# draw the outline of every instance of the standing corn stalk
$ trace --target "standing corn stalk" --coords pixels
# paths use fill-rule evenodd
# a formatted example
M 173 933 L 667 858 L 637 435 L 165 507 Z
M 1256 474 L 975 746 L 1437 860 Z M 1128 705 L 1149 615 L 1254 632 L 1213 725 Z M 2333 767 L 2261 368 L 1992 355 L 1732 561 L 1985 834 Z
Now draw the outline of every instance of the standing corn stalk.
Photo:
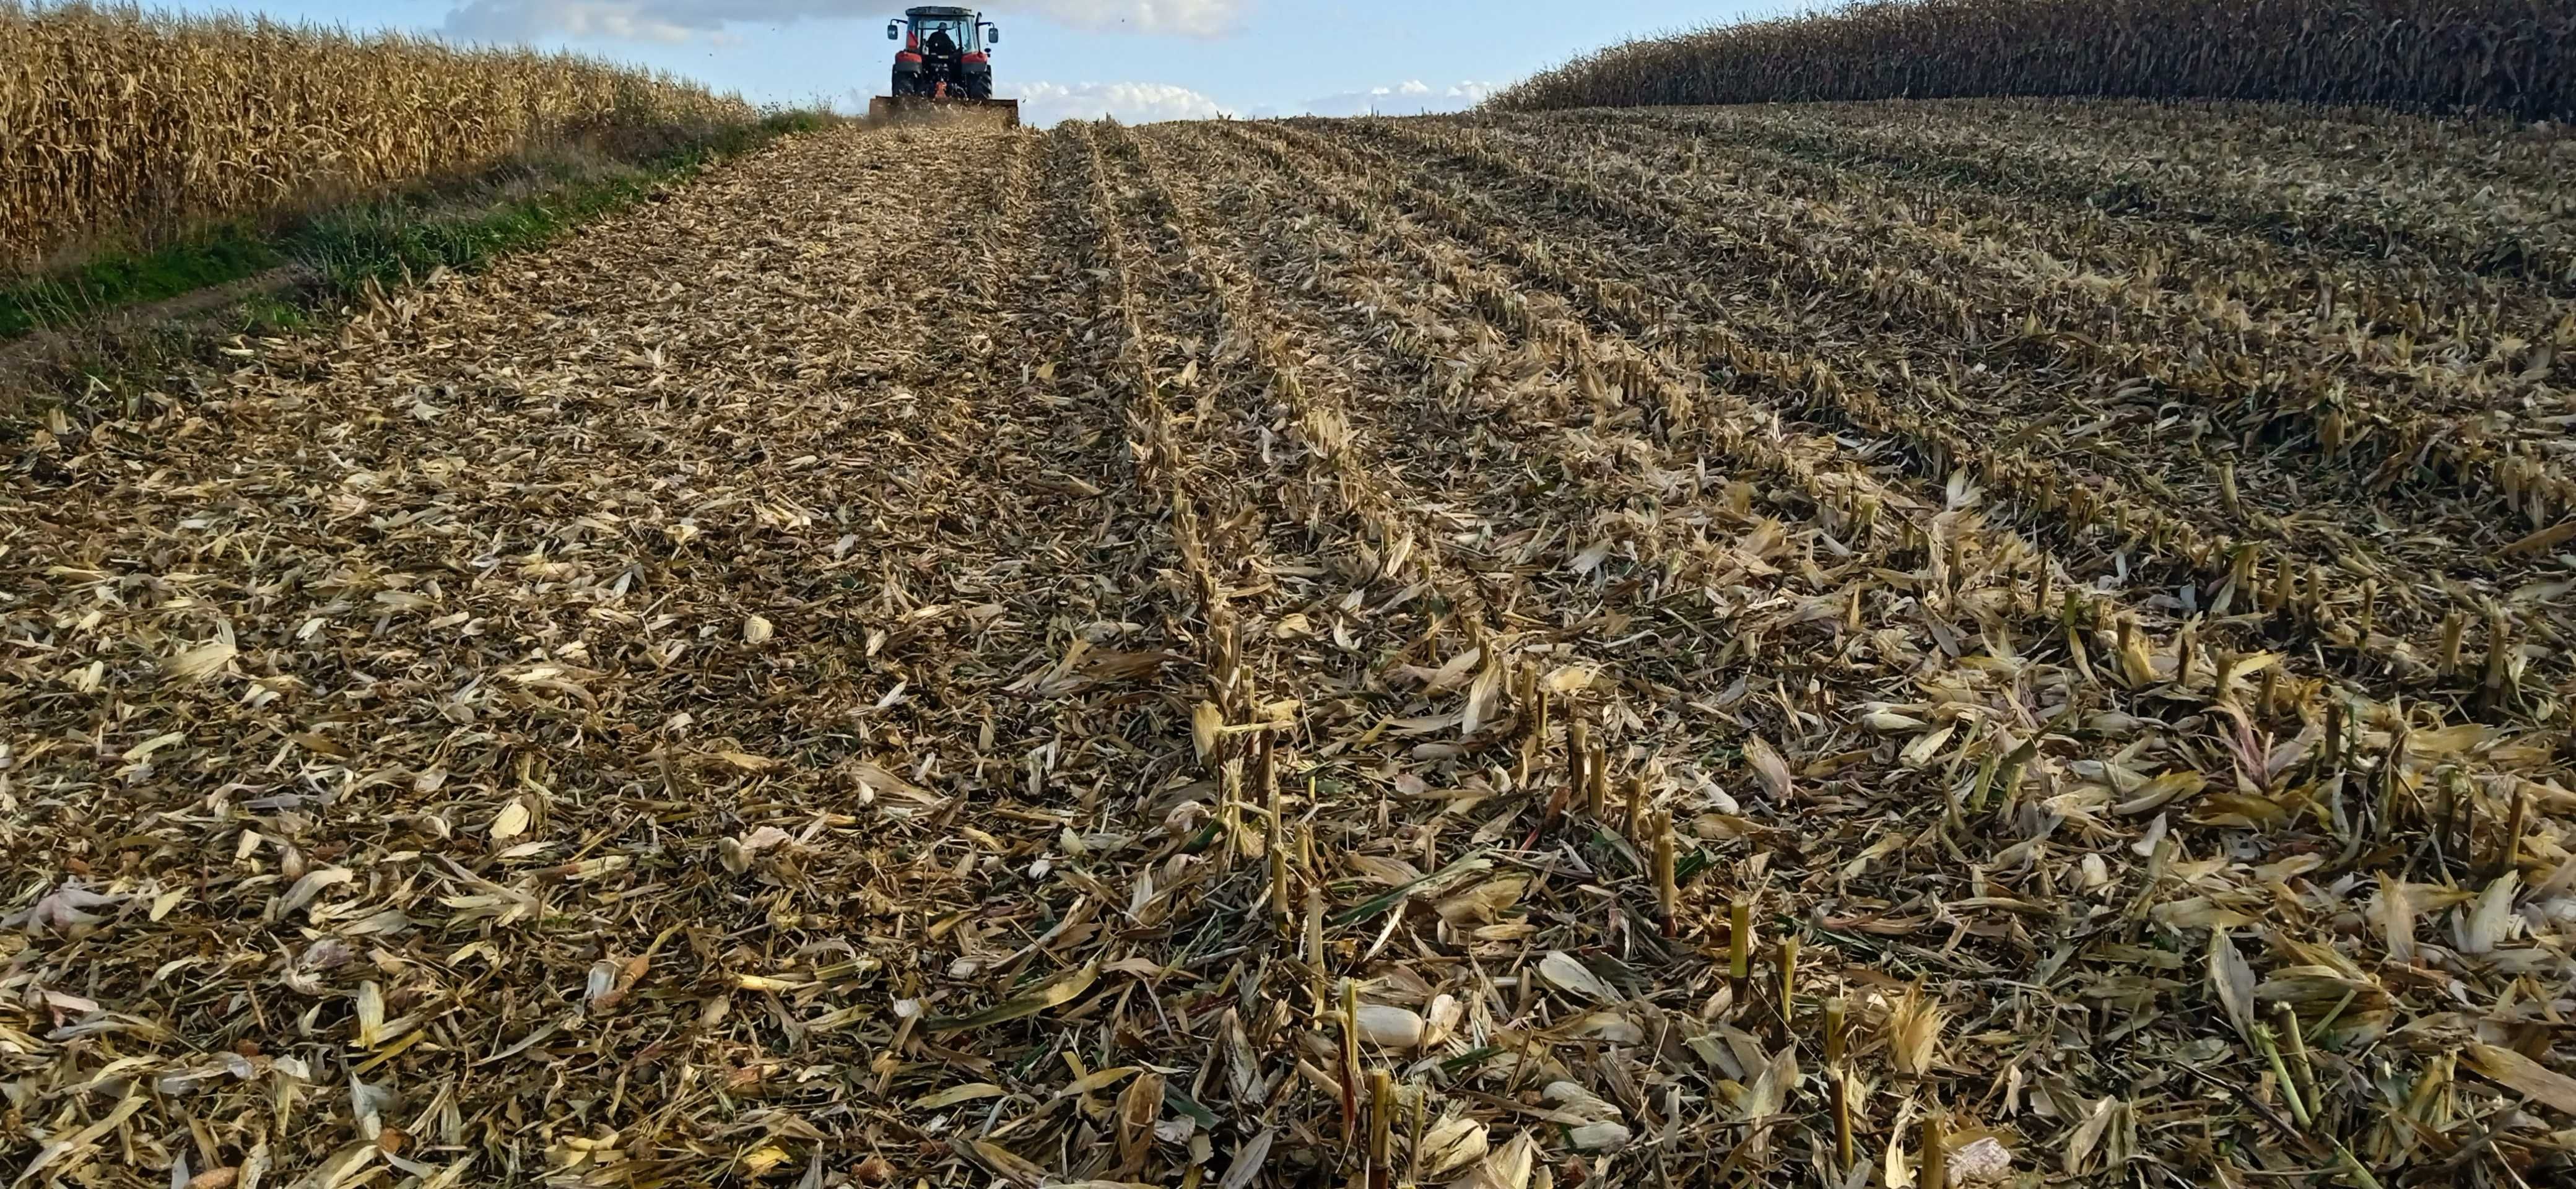
M 749 122 L 756 113 L 744 102 L 677 79 L 574 56 L 513 49 L 461 49 L 403 34 L 370 35 L 233 18 L 181 18 L 83 6 L 36 7 L 0 0 L 0 272 L 32 269 L 88 242 L 163 238 L 215 218 L 258 218 L 398 185 L 483 170 L 536 146 L 564 140 L 619 147 L 661 144 L 677 134 Z

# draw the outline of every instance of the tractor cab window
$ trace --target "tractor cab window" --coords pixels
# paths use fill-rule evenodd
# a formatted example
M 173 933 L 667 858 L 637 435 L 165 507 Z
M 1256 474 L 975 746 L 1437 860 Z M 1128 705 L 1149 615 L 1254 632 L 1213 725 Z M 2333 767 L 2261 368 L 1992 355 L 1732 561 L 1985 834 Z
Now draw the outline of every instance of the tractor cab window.
M 978 31 L 973 20 L 965 18 L 917 18 L 914 22 L 913 31 L 919 45 L 926 49 L 938 44 L 933 38 L 940 33 L 960 54 L 978 51 Z

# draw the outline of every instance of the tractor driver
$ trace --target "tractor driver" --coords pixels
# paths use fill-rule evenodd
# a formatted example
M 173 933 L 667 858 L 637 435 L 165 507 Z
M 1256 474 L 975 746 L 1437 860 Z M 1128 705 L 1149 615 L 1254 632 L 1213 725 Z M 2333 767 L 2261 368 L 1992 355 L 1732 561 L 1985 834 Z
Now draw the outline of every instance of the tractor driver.
M 934 29 L 927 42 L 926 49 L 927 54 L 942 57 L 954 57 L 958 52 L 956 43 L 950 36 L 945 27 Z

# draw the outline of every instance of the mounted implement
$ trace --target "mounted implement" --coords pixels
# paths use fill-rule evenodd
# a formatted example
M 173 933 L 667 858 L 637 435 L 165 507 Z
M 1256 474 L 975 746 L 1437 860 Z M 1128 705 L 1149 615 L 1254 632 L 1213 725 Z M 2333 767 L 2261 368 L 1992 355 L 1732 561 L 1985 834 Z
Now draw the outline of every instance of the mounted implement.
M 990 48 L 999 42 L 999 28 L 966 7 L 922 6 L 908 9 L 904 17 L 888 22 L 888 39 L 903 43 L 893 66 L 891 94 L 872 99 L 869 118 L 877 123 L 958 121 L 1004 127 L 1018 127 L 1018 101 L 993 99 Z

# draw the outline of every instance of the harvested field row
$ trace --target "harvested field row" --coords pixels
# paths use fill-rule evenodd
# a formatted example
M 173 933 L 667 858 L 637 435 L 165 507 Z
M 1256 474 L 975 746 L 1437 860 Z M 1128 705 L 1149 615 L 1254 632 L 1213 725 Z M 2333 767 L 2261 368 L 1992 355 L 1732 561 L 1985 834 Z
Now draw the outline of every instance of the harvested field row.
M 2275 429 L 2276 412 L 2230 425 L 2225 389 L 2236 375 L 2280 377 L 2280 352 L 2239 345 L 2240 365 L 2204 345 L 2177 356 L 2173 372 L 2157 375 L 2156 319 L 2127 312 L 2095 327 L 2048 332 L 2062 310 L 1960 284 L 1963 261 L 1892 268 L 1852 217 L 1755 240 L 1757 196 L 1702 207 L 1651 198 L 1543 163 L 1566 152 L 1389 127 L 1371 132 L 1389 144 L 1350 168 L 1387 169 L 1397 160 L 1432 160 L 1422 202 L 1450 200 L 1448 226 L 1492 239 L 1568 279 L 1559 288 L 1604 309 L 1626 303 L 1631 328 L 1654 326 L 1683 354 L 1718 352 L 1769 375 L 1789 399 L 1821 398 L 1866 433 L 1895 435 L 1937 477 L 1962 464 L 2051 523 L 2081 532 L 2101 524 L 2113 554 L 2137 553 L 2211 578 L 2206 606 L 2254 605 L 2369 663 L 2432 679 L 2466 672 L 2453 658 L 2455 633 L 2503 616 L 2507 638 L 2549 644 L 2525 659 L 2544 665 L 2541 687 L 2563 681 L 2548 603 L 2566 593 L 2550 580 L 2564 565 L 2541 549 L 2568 507 L 2561 430 L 2547 426 L 2529 455 L 2484 452 L 2466 494 L 2420 442 L 2388 453 L 2366 478 L 2352 473 L 2371 452 L 2359 418 L 2328 410 L 2312 457 Z M 2429 522 L 2477 526 L 2471 538 L 2422 533 Z M 2222 388 L 2196 416 L 2185 402 L 2194 386 Z M 2536 379 L 2529 398 L 2556 408 L 2565 397 Z M 1626 299 L 1591 279 L 1637 278 Z M 1853 362 L 1811 349 L 1866 347 Z M 2331 572 L 2354 585 L 2340 594 L 2323 584 Z
M 1714 108 L 1648 113 L 1587 113 L 1587 119 L 1613 128 L 1684 129 L 1833 166 L 1997 187 L 2010 196 L 2041 192 L 2060 205 L 2103 209 L 2244 234 L 2296 248 L 2325 247 L 2366 259 L 2429 260 L 2482 275 L 2542 282 L 2563 295 L 2576 288 L 2576 228 L 2569 225 L 2567 172 L 2576 152 L 2552 126 L 2469 119 L 2436 122 L 2347 111 L 2283 123 L 2264 105 L 2046 104 L 1969 101 L 1947 103 L 1817 105 L 1759 115 Z
M 2492 373 L 2332 353 L 2333 316 L 2293 317 L 2293 287 L 2422 284 L 2500 341 L 2558 298 L 2455 263 L 2393 266 L 2223 231 L 2173 245 L 2165 273 L 2105 295 L 2047 264 L 2146 251 L 2154 216 L 2031 206 L 2016 223 L 1977 191 L 1784 162 L 1721 139 L 1675 144 L 1580 117 L 799 136 L 559 249 L 402 295 L 331 338 L 275 342 L 107 414 L 66 408 L 12 468 L 0 540 L 0 834 L 13 855 L 0 948 L 0 1083 L 20 1170 L 70 1183 L 1040 1185 L 2289 1183 L 2539 1185 L 2570 1174 L 2576 875 L 2563 639 L 2576 558 L 2482 479 L 2419 460 L 2376 484 L 2304 420 L 2246 420 L 2245 368 L 2343 385 L 2357 424 L 2472 414 Z M 2530 408 L 2563 399 L 2555 360 L 2511 389 Z M 2522 425 L 2532 467 L 2565 481 L 2549 426 Z M 2225 458 L 2235 493 L 2185 480 Z

